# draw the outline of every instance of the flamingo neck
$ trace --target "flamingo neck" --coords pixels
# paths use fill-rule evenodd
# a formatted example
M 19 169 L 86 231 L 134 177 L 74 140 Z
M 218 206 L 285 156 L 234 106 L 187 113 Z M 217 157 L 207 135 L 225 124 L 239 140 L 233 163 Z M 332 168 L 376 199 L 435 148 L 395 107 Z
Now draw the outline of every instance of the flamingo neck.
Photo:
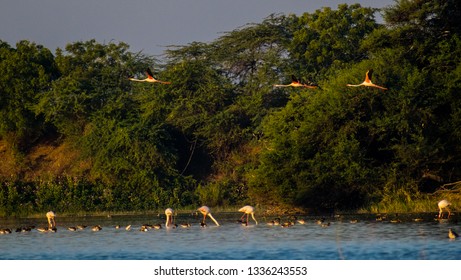
M 213 221 L 217 226 L 221 226 L 220 225 L 214 218 L 211 214 L 210 212 L 208 215 Z
M 173 220 L 172 215 L 167 215 L 167 218 L 165 226 L 168 228 L 169 227 L 173 226 Z
M 252 219 L 256 222 L 254 223 L 258 224 L 257 220 L 255 218 L 254 213 L 251 213 Z

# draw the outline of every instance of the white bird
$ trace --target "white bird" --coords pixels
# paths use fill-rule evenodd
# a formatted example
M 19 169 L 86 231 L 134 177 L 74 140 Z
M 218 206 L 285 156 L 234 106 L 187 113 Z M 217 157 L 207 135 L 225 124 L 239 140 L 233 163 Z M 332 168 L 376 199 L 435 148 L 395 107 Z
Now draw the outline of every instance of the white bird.
M 446 209 L 448 212 L 448 217 L 446 218 L 449 218 L 451 214 L 449 207 L 452 204 L 449 201 L 444 199 L 438 202 L 439 213 L 438 218 L 440 219 L 442 216 L 443 209 Z
M 53 231 L 56 227 L 56 223 L 55 218 L 56 216 L 54 212 L 52 211 L 50 211 L 46 213 L 46 215 L 48 222 L 48 230 Z
M 247 215 L 246 224 L 248 224 L 249 220 L 249 216 L 251 213 L 252 219 L 256 222 L 254 223 L 258 224 L 257 220 L 255 219 L 254 212 L 254 207 L 248 205 L 243 207 L 238 210 L 239 212 L 243 212 L 244 213 L 240 219 L 243 223 L 243 219 L 245 215 Z
M 292 82 L 289 84 L 276 84 L 272 86 L 277 87 L 302 87 L 309 88 L 313 89 L 318 88 L 318 85 L 311 83 L 307 84 L 303 83 L 299 80 L 293 75 L 292 76 Z
M 152 71 L 148 68 L 146 70 L 147 78 L 143 79 L 141 79 L 129 78 L 129 80 L 137 82 L 145 82 L 156 83 L 167 84 L 171 84 L 171 82 L 167 82 L 158 80 L 153 77 Z
M 165 210 L 166 220 L 165 227 L 167 228 L 173 226 L 172 216 L 174 215 L 174 210 L 172 208 L 168 208 Z
M 207 224 L 205 222 L 206 216 L 209 216 L 217 226 L 221 226 L 219 224 L 214 218 L 211 214 L 210 211 L 209 207 L 205 206 L 203 206 L 197 209 L 203 216 L 202 224 L 205 225 Z
M 378 88 L 383 90 L 387 90 L 388 89 L 383 87 L 375 84 L 371 82 L 372 77 L 373 69 L 369 69 L 366 73 L 364 82 L 363 82 L 360 84 L 348 84 L 345 86 L 354 87 L 361 87 L 359 86 L 373 87 Z

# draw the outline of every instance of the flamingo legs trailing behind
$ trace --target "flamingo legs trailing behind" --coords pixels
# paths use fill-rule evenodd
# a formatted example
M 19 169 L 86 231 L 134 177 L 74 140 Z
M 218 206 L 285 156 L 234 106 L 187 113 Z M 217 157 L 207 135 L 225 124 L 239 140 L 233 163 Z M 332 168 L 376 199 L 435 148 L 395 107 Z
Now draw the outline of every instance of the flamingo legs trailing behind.
M 203 216 L 202 225 L 206 225 L 205 220 L 207 215 L 208 216 L 209 216 L 217 226 L 221 226 L 219 224 L 214 218 L 211 214 L 210 211 L 209 207 L 205 206 L 203 206 L 197 209 Z
M 438 218 L 440 219 L 442 217 L 443 209 L 446 209 L 448 212 L 448 217 L 446 218 L 449 218 L 451 214 L 449 207 L 451 204 L 450 202 L 444 199 L 438 202 L 439 213 Z
M 240 219 L 243 223 L 243 219 L 245 215 L 247 216 L 246 223 L 247 225 L 249 221 L 249 215 L 251 215 L 253 220 L 254 220 L 257 225 L 258 223 L 256 219 L 255 220 L 254 211 L 254 207 L 248 205 L 243 207 L 238 210 L 239 212 L 243 212 L 244 213 Z
M 365 79 L 361 84 L 348 84 L 345 86 L 354 87 L 361 87 L 359 86 L 374 87 L 383 90 L 387 90 L 387 88 L 375 84 L 371 82 L 372 77 L 373 69 L 370 69 L 366 72 Z
M 301 87 L 313 89 L 318 88 L 318 85 L 311 83 L 307 83 L 309 84 L 304 83 L 299 80 L 293 75 L 292 76 L 292 82 L 289 84 L 275 84 L 274 87 Z
M 143 82 L 156 83 L 167 84 L 171 84 L 171 82 L 161 81 L 154 78 L 152 72 L 148 67 L 146 70 L 147 78 L 143 79 L 141 79 L 129 78 L 129 80 L 137 82 Z

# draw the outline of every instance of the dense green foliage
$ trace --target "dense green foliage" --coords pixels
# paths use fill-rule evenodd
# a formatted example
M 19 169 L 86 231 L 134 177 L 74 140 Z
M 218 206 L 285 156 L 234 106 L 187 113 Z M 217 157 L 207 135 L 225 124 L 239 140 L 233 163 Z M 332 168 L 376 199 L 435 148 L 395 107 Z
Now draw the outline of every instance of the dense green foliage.
M 270 206 L 294 205 L 310 209 L 339 209 L 346 210 L 370 207 L 394 199 L 407 201 L 436 192 L 442 184 L 460 181 L 461 147 L 461 6 L 456 0 L 398 0 L 396 4 L 383 10 L 384 24 L 377 23 L 374 16 L 377 10 L 354 5 L 339 4 L 337 11 L 327 8 L 300 16 L 272 15 L 259 24 L 251 24 L 225 34 L 211 43 L 193 43 L 169 48 L 162 62 L 142 53 L 131 53 L 126 43 L 99 44 L 94 40 L 69 44 L 64 50 L 58 49 L 54 55 L 44 47 L 23 40 L 13 48 L 0 40 L 0 139 L 14 152 L 14 164 L 21 167 L 14 174 L 0 173 L 0 214 L 17 214 L 54 209 L 59 212 L 148 210 L 166 206 L 183 207 L 201 204 L 226 206 L 247 203 Z M 83 166 L 63 171 L 30 175 L 30 161 L 26 160 L 33 148 L 51 142 L 57 146 L 65 143 L 78 153 L 75 164 Z M 320 84 L 318 89 L 274 88 L 274 84 L 289 83 L 292 75 Z M 127 77 L 143 75 L 148 66 L 160 80 L 171 81 L 169 85 L 130 82 Z M 374 88 L 344 86 L 363 82 L 367 69 L 374 69 L 373 82 L 390 89 L 385 92 Z

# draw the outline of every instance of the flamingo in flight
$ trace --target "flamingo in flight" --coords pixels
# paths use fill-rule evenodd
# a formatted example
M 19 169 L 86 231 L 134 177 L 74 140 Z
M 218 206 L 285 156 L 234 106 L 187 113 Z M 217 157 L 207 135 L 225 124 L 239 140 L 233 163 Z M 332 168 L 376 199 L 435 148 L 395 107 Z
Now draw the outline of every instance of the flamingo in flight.
M 147 78 L 143 79 L 129 78 L 129 80 L 137 82 L 143 82 L 156 83 L 167 84 L 171 84 L 171 82 L 161 81 L 154 78 L 152 72 L 148 67 L 146 70 Z
M 205 206 L 203 206 L 197 209 L 203 216 L 202 225 L 206 225 L 205 220 L 207 215 L 208 216 L 209 216 L 217 226 L 221 226 L 219 224 L 214 218 L 211 214 L 210 211 L 209 207 Z
M 293 75 L 291 76 L 293 81 L 289 84 L 275 84 L 274 87 L 303 87 L 307 88 L 314 89 L 318 88 L 318 85 L 315 84 L 310 82 L 307 84 L 302 82 Z
M 365 79 L 361 84 L 348 84 L 345 86 L 354 87 L 361 87 L 359 86 L 374 87 L 383 90 L 387 90 L 387 88 L 375 84 L 371 82 L 372 77 L 373 69 L 370 69 L 366 72 Z
M 449 218 L 451 214 L 449 207 L 451 204 L 450 202 L 444 199 L 438 202 L 439 213 L 438 218 L 440 219 L 442 216 L 443 209 L 447 209 L 448 213 L 448 217 L 446 218 Z
M 172 216 L 174 215 L 174 210 L 172 208 L 168 208 L 165 210 L 166 220 L 165 227 L 167 228 L 173 226 Z
M 248 205 L 243 207 L 238 210 L 239 212 L 243 212 L 244 213 L 240 219 L 243 223 L 243 219 L 245 215 L 247 216 L 246 223 L 247 225 L 249 221 L 249 215 L 251 215 L 253 220 L 254 220 L 257 225 L 258 223 L 256 219 L 255 220 L 254 211 L 254 207 Z

